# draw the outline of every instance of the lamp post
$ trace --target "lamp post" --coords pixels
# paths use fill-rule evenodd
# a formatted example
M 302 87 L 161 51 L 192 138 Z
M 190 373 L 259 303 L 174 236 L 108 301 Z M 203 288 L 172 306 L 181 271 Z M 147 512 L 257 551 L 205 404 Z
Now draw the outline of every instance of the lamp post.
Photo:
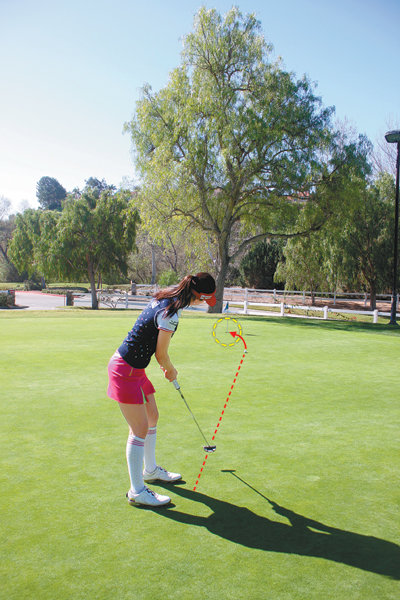
M 396 325 L 397 290 L 397 276 L 398 254 L 398 235 L 399 213 L 399 181 L 400 159 L 400 130 L 393 130 L 395 131 L 390 131 L 385 134 L 385 138 L 388 143 L 397 143 L 396 179 L 395 215 L 394 244 L 394 262 L 393 285 L 393 291 L 391 313 L 390 325 Z

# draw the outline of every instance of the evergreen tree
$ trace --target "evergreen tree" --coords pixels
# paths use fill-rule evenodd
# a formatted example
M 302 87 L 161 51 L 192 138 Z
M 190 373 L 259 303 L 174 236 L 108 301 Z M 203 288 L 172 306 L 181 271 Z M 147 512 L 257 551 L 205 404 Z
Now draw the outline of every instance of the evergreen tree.
M 41 178 L 37 184 L 37 190 L 36 194 L 40 207 L 45 210 L 55 210 L 62 211 L 62 203 L 65 199 L 67 195 L 65 188 L 54 178 L 45 176 Z

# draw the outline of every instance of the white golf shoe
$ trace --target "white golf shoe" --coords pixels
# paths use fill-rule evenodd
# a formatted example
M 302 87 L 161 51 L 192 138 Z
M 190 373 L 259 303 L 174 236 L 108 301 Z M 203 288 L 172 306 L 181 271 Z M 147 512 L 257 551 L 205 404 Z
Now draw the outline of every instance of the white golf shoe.
M 160 481 L 169 483 L 177 481 L 183 478 L 180 473 L 173 473 L 168 471 L 164 469 L 159 466 L 158 465 L 153 472 L 149 472 L 145 469 L 143 473 L 143 477 L 144 481 L 149 482 Z
M 145 486 L 141 493 L 135 494 L 130 490 L 129 490 L 126 495 L 130 504 L 133 505 L 137 504 L 150 506 L 155 507 L 162 506 L 167 504 L 171 501 L 170 497 L 158 494 Z

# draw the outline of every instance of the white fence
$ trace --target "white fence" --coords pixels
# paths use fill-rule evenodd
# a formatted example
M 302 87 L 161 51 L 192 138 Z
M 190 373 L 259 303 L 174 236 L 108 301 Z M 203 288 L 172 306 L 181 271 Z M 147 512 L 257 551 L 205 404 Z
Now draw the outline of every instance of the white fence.
M 313 317 L 327 320 L 329 313 L 341 314 L 368 315 L 372 316 L 374 324 L 378 322 L 378 316 L 391 317 L 391 312 L 375 310 L 370 311 L 366 310 L 353 310 L 352 308 L 332 308 L 326 305 L 322 306 L 305 305 L 306 298 L 311 298 L 311 292 L 302 291 L 272 290 L 248 289 L 250 288 L 225 288 L 224 293 L 224 301 L 230 302 L 236 306 L 243 306 L 242 314 L 267 314 L 261 309 L 265 308 L 275 309 L 268 314 L 278 314 L 283 317 L 286 314 L 291 314 L 292 309 L 307 313 L 312 312 L 321 312 L 321 317 Z M 354 302 L 362 301 L 366 307 L 370 296 L 364 293 L 360 293 L 338 294 L 334 292 L 332 293 L 315 293 L 314 296 L 318 298 L 319 302 L 330 302 L 335 306 L 338 301 Z M 390 295 L 377 295 L 377 301 L 390 303 L 392 298 Z M 297 295 L 304 303 L 286 303 L 284 299 L 288 298 L 295 299 Z M 253 301 L 268 296 L 272 297 L 273 302 Z M 397 297 L 397 307 L 399 307 L 399 294 Z M 275 311 L 279 307 L 279 312 Z
M 285 302 L 286 298 L 301 298 L 305 305 L 306 299 L 311 299 L 312 293 L 309 291 L 266 289 L 258 289 L 233 287 L 224 289 L 224 297 L 228 294 L 237 294 L 243 296 L 245 300 L 249 300 L 250 298 L 258 295 L 269 296 L 273 298 L 274 303 L 278 303 Z M 370 299 L 370 295 L 364 292 L 352 293 L 330 292 L 314 292 L 313 296 L 321 302 L 326 301 L 333 302 L 334 307 L 337 302 L 344 301 L 348 302 L 355 301 L 362 301 L 366 307 Z M 378 294 L 375 300 L 383 302 L 391 302 L 392 295 L 388 294 Z M 397 304 L 399 304 L 400 298 L 400 294 L 397 294 Z
M 378 323 L 378 316 L 391 317 L 390 309 L 391 295 L 377 295 L 377 302 L 386 303 L 388 310 L 362 310 L 350 308 L 335 307 L 340 302 L 353 303 L 359 307 L 360 303 L 366 307 L 369 299 L 368 294 L 360 293 L 339 294 L 334 292 L 330 293 L 319 293 L 315 295 L 320 306 L 311 306 L 311 293 L 307 291 L 267 290 L 244 288 L 225 288 L 223 306 L 230 305 L 229 311 L 238 314 L 258 315 L 301 316 L 312 316 L 313 318 L 328 319 L 330 313 L 371 316 L 374 323 Z M 119 290 L 103 290 L 98 292 L 99 303 L 112 308 L 142 309 L 158 288 L 158 285 L 137 284 L 130 293 Z M 90 295 L 91 294 L 74 295 L 76 305 L 80 304 L 80 300 L 89 302 Z M 298 311 L 303 314 L 297 315 L 291 311 Z M 397 307 L 400 305 L 398 296 Z M 315 314 L 321 313 L 320 318 Z M 295 302 L 299 298 L 299 303 Z M 310 303 L 306 304 L 307 299 Z
M 335 313 L 368 315 L 372 315 L 374 324 L 378 322 L 378 316 L 386 316 L 390 317 L 390 313 L 384 312 L 380 312 L 376 309 L 373 311 L 360 311 L 348 309 L 343 309 L 329 308 L 328 306 L 320 307 L 304 305 L 297 305 L 286 304 L 282 302 L 280 304 L 272 303 L 259 303 L 245 302 L 244 300 L 242 314 L 250 314 L 254 315 L 259 314 L 265 314 L 260 308 L 274 308 L 279 307 L 279 312 L 274 312 L 270 311 L 270 314 L 278 314 L 283 317 L 285 313 L 289 315 L 291 310 L 297 310 L 309 312 L 321 312 L 321 319 L 328 320 L 328 313 Z M 251 310 L 252 305 L 254 307 L 260 307 L 256 310 Z M 238 304 L 236 301 L 234 305 Z M 303 316 L 308 316 L 307 314 Z

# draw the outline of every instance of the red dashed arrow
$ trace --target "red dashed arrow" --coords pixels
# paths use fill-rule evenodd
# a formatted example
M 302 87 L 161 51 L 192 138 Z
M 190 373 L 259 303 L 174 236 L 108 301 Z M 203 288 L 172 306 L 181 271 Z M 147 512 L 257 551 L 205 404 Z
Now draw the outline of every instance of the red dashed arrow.
M 240 362 L 238 366 L 236 374 L 227 397 L 219 419 L 212 438 L 212 441 L 214 441 L 221 423 L 226 408 L 232 393 L 234 386 L 236 382 L 247 351 L 247 346 L 243 337 L 239 335 L 235 332 L 230 332 L 233 337 L 240 337 L 244 343 L 245 349 Z M 192 491 L 195 491 L 209 455 L 206 454 L 201 468 L 194 487 Z

